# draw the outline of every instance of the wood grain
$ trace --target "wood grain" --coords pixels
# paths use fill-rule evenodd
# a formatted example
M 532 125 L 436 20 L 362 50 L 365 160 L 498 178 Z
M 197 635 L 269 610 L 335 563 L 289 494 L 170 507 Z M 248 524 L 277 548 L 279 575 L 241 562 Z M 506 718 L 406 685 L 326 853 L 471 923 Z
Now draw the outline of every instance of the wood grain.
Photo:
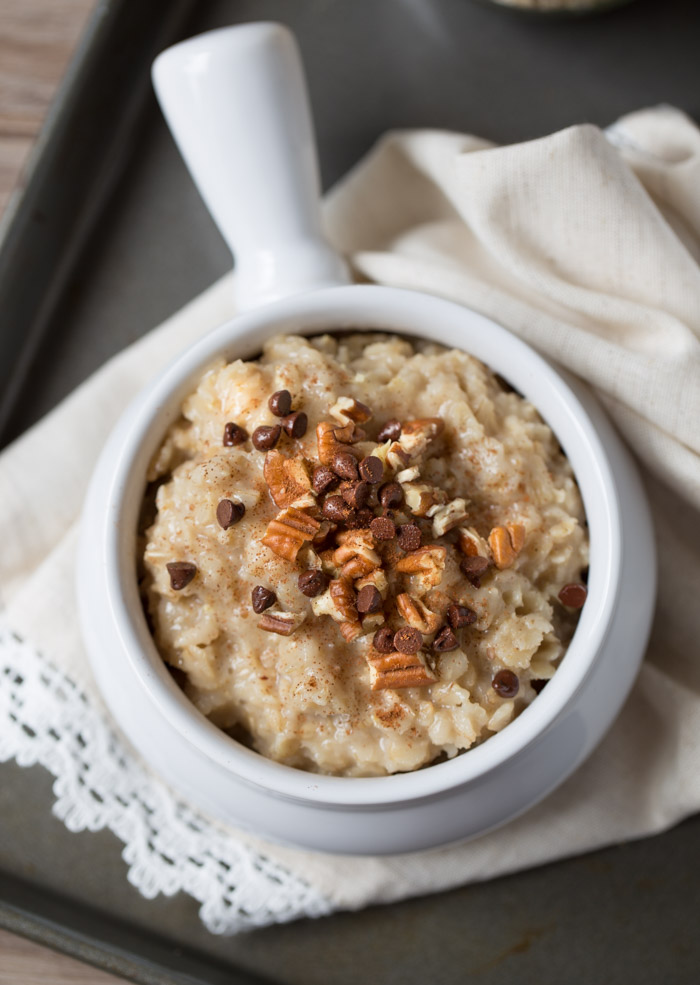
M 87 19 L 96 0 L 0 0 L 0 214 L 3 212 L 20 177 L 22 168 Z M 0 929 L 0 985 L 127 985 L 122 980 Z
M 58 83 L 63 74 L 87 19 L 95 4 L 95 0 L 0 0 L 0 213 L 3 211 L 17 182 L 31 145 L 43 121 Z
M 0 930 L 0 985 L 119 985 L 124 981 L 111 975 L 4 931 Z

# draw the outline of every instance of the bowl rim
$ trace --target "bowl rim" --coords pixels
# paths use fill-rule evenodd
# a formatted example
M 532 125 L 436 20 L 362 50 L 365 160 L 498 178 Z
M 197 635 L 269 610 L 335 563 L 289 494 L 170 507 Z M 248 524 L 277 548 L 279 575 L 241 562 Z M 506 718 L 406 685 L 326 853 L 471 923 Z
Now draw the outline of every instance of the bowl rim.
M 298 294 L 237 316 L 214 329 L 176 358 L 139 397 L 124 422 L 117 455 L 101 468 L 111 468 L 101 549 L 112 618 L 125 656 L 158 712 L 195 748 L 241 779 L 285 798 L 341 807 L 365 807 L 399 804 L 432 797 L 474 781 L 514 757 L 548 729 L 574 698 L 597 659 L 614 611 L 621 569 L 620 502 L 606 453 L 588 413 L 563 376 L 527 344 L 490 319 L 458 303 L 408 289 L 369 285 L 351 285 Z M 590 532 L 591 556 L 587 601 L 568 649 L 547 688 L 503 730 L 446 762 L 410 772 L 378 777 L 343 777 L 311 773 L 270 760 L 241 744 L 207 720 L 177 686 L 157 650 L 140 604 L 135 567 L 136 518 L 145 486 L 145 466 L 199 375 L 217 358 L 248 358 L 260 349 L 262 342 L 281 332 L 309 335 L 356 328 L 424 338 L 466 351 L 509 380 L 536 408 L 565 449 L 581 491 Z

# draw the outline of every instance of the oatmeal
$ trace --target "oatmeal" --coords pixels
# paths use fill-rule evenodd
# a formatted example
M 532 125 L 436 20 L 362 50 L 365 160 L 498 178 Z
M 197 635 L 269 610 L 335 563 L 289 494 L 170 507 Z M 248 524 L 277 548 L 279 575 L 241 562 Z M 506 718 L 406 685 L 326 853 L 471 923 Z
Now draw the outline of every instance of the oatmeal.
M 266 757 L 305 770 L 347 776 L 370 776 L 410 770 L 451 757 L 498 732 L 536 698 L 562 658 L 586 596 L 587 539 L 581 499 L 569 465 L 551 431 L 532 406 L 469 354 L 377 333 L 340 337 L 274 337 L 258 361 L 214 365 L 183 405 L 181 419 L 172 426 L 152 464 L 150 479 L 157 485 L 155 522 L 144 533 L 143 591 L 157 646 L 197 708 L 219 727 L 247 740 Z

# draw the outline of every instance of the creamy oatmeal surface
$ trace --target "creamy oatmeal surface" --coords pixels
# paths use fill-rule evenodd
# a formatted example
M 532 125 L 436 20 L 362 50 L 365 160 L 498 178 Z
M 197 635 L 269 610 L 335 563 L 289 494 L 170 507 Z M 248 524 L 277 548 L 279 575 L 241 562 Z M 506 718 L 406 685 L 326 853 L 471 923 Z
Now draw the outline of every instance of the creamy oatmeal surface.
M 588 550 L 582 503 L 567 460 L 532 405 L 501 383 L 484 365 L 464 353 L 388 335 L 366 334 L 334 338 L 277 337 L 268 342 L 259 361 L 214 365 L 187 400 L 152 464 L 150 479 L 158 483 L 155 521 L 145 532 L 143 589 L 158 648 L 199 710 L 223 729 L 247 733 L 252 746 L 267 757 L 308 771 L 366 777 L 411 770 L 465 750 L 503 728 L 535 698 L 560 662 L 587 591 L 581 581 Z

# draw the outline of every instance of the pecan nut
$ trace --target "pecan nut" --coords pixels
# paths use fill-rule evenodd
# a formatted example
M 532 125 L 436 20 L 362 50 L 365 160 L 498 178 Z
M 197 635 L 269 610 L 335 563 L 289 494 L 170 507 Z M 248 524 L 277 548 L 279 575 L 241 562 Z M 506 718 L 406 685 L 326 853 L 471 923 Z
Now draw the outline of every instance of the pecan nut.
M 431 588 L 435 588 L 441 581 L 445 566 L 447 552 L 446 547 L 438 545 L 428 545 L 413 551 L 396 562 L 396 570 L 402 573 L 418 576 L 416 580 L 424 592 Z
M 463 522 L 467 517 L 467 503 L 465 499 L 461 498 L 457 498 L 444 505 L 440 505 L 435 510 L 430 513 L 433 523 L 433 536 L 438 537 L 442 536 Z
M 525 542 L 525 527 L 521 524 L 509 523 L 504 526 L 493 527 L 489 535 L 489 542 L 495 565 L 501 570 L 511 566 L 519 554 Z
M 283 509 L 292 506 L 299 508 L 313 506 L 315 501 L 312 491 L 311 480 L 305 465 L 301 459 L 287 458 L 280 451 L 272 450 L 266 454 L 263 471 L 264 477 L 267 484 L 272 498 L 278 508 Z
M 418 630 L 421 634 L 426 635 L 436 632 L 442 621 L 440 616 L 432 611 L 420 600 L 414 598 L 407 593 L 401 593 L 396 596 L 396 604 L 400 615 L 410 627 Z
M 339 578 L 331 581 L 328 589 L 330 597 L 338 614 L 343 621 L 354 622 L 358 621 L 358 614 L 356 606 L 356 594 L 351 584 L 345 579 Z
M 289 636 L 297 630 L 304 620 L 304 615 L 284 612 L 274 612 L 266 611 L 258 623 L 258 627 L 265 631 L 285 636 Z
M 468 556 L 480 556 L 490 561 L 491 553 L 487 541 L 472 527 L 467 528 L 461 527 L 458 532 L 458 544 L 461 551 Z
M 347 643 L 351 642 L 358 638 L 363 632 L 362 624 L 358 621 L 351 622 L 349 621 L 340 624 L 339 629 L 341 634 Z
M 398 652 L 383 654 L 374 651 L 368 659 L 371 690 L 425 686 L 435 683 L 437 677 L 428 665 L 423 654 L 417 653 L 408 655 Z
M 290 507 L 282 512 L 273 520 L 269 522 L 265 535 L 262 539 L 262 543 L 279 556 L 290 561 L 295 561 L 299 550 L 306 541 L 311 541 L 319 533 L 321 523 L 301 510 L 294 507 Z
M 334 552 L 333 559 L 334 563 L 339 570 L 341 577 L 351 580 L 365 576 L 381 566 L 381 558 L 375 550 L 373 538 L 369 530 L 361 529 L 344 532 L 338 537 L 339 545 Z
M 364 456 L 350 444 L 345 444 L 338 440 L 335 433 L 338 429 L 337 424 L 330 422 L 320 422 L 317 426 L 316 430 L 319 462 L 323 465 L 331 466 L 333 462 L 335 455 L 340 452 L 352 454 L 359 458 Z
M 372 413 L 369 407 L 352 397 L 341 396 L 330 409 L 329 413 L 342 424 L 346 424 L 349 422 L 364 424 L 372 418 Z
M 441 418 L 429 418 L 427 419 L 420 419 L 404 422 L 402 426 L 402 432 L 398 442 L 403 450 L 411 457 L 422 455 L 428 447 L 444 430 L 444 423 Z
M 432 511 L 434 511 L 447 502 L 447 496 L 444 491 L 426 483 L 411 482 L 402 484 L 406 504 L 413 514 L 420 517 L 430 516 Z

